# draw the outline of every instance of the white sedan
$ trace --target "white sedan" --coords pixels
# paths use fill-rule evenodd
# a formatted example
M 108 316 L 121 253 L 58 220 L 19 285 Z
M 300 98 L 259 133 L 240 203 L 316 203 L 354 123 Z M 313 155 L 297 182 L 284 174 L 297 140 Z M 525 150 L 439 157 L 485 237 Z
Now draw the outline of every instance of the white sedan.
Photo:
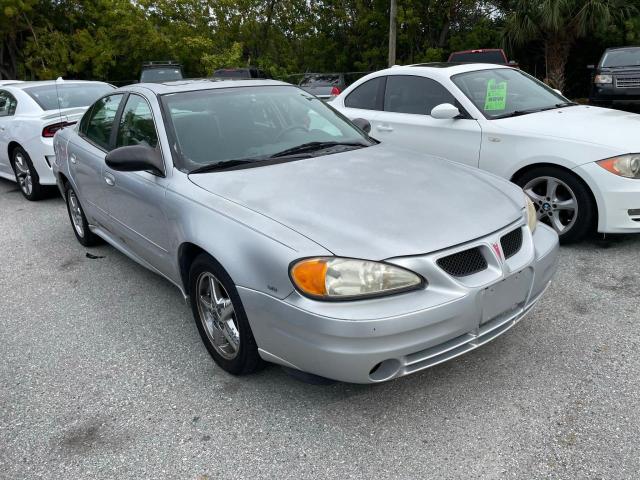
M 88 107 L 98 98 L 115 87 L 101 82 L 75 81 L 54 81 L 6 83 L 0 86 L 0 177 L 18 182 L 22 193 L 28 200 L 36 200 L 42 197 L 46 187 L 56 183 L 51 167 L 54 158 L 53 137 L 57 130 L 76 123 Z
M 371 135 L 380 140 L 481 168 L 508 179 L 523 187 L 536 206 L 538 217 L 556 230 L 563 242 L 577 241 L 595 226 L 599 232 L 614 233 L 640 232 L 640 140 L 637 135 L 640 124 L 640 115 L 572 103 L 560 94 L 520 70 L 494 65 L 436 63 L 389 68 L 363 77 L 334 99 L 330 104 L 351 119 L 363 118 L 372 125 Z

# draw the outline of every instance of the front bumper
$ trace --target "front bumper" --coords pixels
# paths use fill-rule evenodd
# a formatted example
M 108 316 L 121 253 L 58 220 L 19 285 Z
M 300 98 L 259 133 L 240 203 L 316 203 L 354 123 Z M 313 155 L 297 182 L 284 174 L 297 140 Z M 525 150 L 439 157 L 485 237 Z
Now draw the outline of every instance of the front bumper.
M 595 103 L 611 102 L 628 103 L 636 103 L 640 101 L 640 88 L 619 88 L 613 84 L 604 84 L 600 85 L 593 85 L 589 97 L 590 102 Z
M 472 350 L 502 334 L 518 322 L 533 306 L 547 287 L 556 269 L 558 249 L 557 234 L 542 224 L 533 235 L 523 225 L 511 225 L 502 231 L 447 251 L 420 256 L 387 260 L 417 271 L 430 283 L 425 289 L 394 296 L 352 302 L 320 302 L 308 299 L 295 292 L 282 301 L 250 289 L 238 288 L 261 355 L 265 360 L 336 380 L 357 383 L 374 383 L 389 380 L 427 368 Z M 488 268 L 483 272 L 461 278 L 451 277 L 437 266 L 437 258 L 479 245 L 487 258 Z M 506 261 L 499 260 L 492 250 L 492 245 L 513 228 L 522 228 L 524 234 L 521 250 Z
M 640 179 L 631 179 L 618 176 L 609 172 L 592 161 L 573 170 L 586 181 L 594 195 L 598 206 L 598 232 L 605 233 L 640 233 Z

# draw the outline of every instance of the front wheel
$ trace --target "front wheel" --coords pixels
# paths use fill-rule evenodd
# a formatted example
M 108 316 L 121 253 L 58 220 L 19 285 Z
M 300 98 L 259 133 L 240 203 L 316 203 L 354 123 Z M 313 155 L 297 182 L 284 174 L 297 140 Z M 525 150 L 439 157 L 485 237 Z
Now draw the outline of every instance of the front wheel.
M 596 211 L 596 207 L 587 186 L 575 175 L 562 169 L 554 167 L 538 167 L 526 172 L 514 181 L 521 186 L 536 207 L 538 220 L 550 226 L 558 233 L 561 243 L 567 244 L 581 240 L 593 225 Z
M 226 371 L 235 375 L 248 374 L 258 369 L 263 363 L 258 353 L 257 346 L 237 290 L 230 277 L 218 262 L 208 255 L 202 253 L 194 261 L 190 269 L 189 280 L 190 301 L 194 318 L 201 337 L 208 351 L 218 365 Z

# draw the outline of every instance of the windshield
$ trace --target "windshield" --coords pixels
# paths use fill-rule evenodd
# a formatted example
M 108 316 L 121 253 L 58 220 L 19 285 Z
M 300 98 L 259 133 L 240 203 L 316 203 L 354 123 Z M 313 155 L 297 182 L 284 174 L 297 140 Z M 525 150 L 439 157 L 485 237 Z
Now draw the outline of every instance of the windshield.
M 300 82 L 300 86 L 327 86 L 338 85 L 340 81 L 339 75 L 311 75 L 306 77 Z
M 489 119 L 493 119 L 554 108 L 567 105 L 568 100 L 541 82 L 518 70 L 503 68 L 505 69 L 496 69 L 480 70 L 456 75 L 452 77 L 452 81 L 475 106 Z
M 171 81 L 182 80 L 183 78 L 182 72 L 180 68 L 171 67 L 169 68 L 152 68 L 143 70 L 141 76 L 141 82 L 154 83 L 159 83 Z
M 635 49 L 613 50 L 606 52 L 601 62 L 601 66 L 606 67 L 638 66 L 640 66 L 640 48 Z
M 107 84 L 91 84 L 83 83 L 67 84 L 59 83 L 57 84 L 43 85 L 24 89 L 24 91 L 34 99 L 43 110 L 49 110 L 82 107 L 86 107 L 92 104 L 100 97 L 114 89 L 115 88 Z
M 449 61 L 453 62 L 486 63 L 505 64 L 505 59 L 501 51 L 485 51 L 483 52 L 460 52 L 451 54 Z
M 182 154 L 183 167 L 190 171 L 198 168 L 232 160 L 261 159 L 315 142 L 322 144 L 341 144 L 350 143 L 367 146 L 373 143 L 368 137 L 322 101 L 294 86 L 269 86 L 265 87 L 243 87 L 202 90 L 162 95 L 165 112 L 169 115 L 176 141 Z

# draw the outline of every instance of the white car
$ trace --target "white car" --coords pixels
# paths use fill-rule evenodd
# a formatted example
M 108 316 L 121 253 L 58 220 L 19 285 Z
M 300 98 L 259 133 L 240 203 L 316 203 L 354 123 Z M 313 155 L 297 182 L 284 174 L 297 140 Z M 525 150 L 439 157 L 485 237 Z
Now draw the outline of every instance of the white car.
M 372 136 L 381 141 L 432 154 L 477 167 L 511 180 L 521 186 L 536 205 L 538 217 L 556 230 L 563 242 L 577 241 L 595 226 L 599 232 L 612 233 L 640 232 L 640 139 L 637 133 L 640 127 L 640 115 L 572 103 L 559 93 L 518 69 L 486 64 L 464 64 L 434 63 L 390 68 L 367 75 L 349 87 L 329 104 L 351 119 L 365 119 L 370 123 Z
M 0 87 L 7 85 L 19 83 L 22 83 L 22 81 L 18 80 L 0 80 Z
M 53 136 L 57 130 L 76 123 L 90 104 L 115 87 L 105 83 L 82 81 L 59 81 L 22 82 L 0 85 L 0 177 L 17 181 L 24 196 L 30 200 L 36 200 L 42 197 L 46 186 L 57 184 L 51 168 L 54 159 Z

